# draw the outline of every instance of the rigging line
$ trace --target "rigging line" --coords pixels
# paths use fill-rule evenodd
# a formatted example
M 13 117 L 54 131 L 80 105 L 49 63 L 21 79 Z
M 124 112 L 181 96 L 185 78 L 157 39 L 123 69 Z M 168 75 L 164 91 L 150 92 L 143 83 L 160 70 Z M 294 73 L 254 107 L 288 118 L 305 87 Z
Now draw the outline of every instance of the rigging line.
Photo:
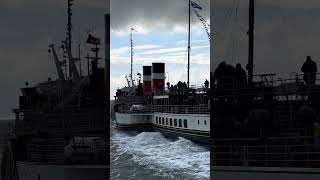
M 211 25 L 208 25 L 208 24 L 205 20 L 197 11 L 193 10 L 193 11 L 200 20 L 200 21 L 203 25 L 207 34 L 209 40 L 210 42 L 210 27 L 207 27 Z

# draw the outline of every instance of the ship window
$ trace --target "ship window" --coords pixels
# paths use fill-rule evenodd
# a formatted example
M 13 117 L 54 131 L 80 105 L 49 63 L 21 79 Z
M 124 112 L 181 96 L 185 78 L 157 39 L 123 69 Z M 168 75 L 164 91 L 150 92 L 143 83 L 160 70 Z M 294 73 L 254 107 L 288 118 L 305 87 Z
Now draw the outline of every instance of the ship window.
M 176 128 L 177 124 L 177 119 L 174 119 L 174 125 Z
M 200 124 L 200 121 L 198 119 L 198 124 Z
M 159 117 L 159 124 L 161 124 L 161 117 Z
M 168 125 L 168 118 L 166 118 L 166 125 Z
M 188 120 L 184 119 L 184 128 L 187 128 L 187 121 Z
M 170 118 L 170 126 L 172 126 L 172 118 Z
M 162 123 L 164 126 L 164 117 L 162 117 Z
M 204 120 L 204 124 L 206 125 L 206 120 Z
M 158 117 L 156 115 L 156 125 L 158 122 Z
M 179 119 L 179 127 L 182 127 L 182 121 L 183 120 Z

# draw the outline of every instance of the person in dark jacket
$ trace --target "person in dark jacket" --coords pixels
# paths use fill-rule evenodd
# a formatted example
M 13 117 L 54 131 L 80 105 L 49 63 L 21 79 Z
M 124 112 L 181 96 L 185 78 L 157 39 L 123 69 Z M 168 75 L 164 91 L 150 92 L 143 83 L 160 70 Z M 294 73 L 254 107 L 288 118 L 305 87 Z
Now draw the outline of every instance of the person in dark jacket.
M 210 88 L 209 87 L 209 81 L 206 79 L 204 83 L 206 89 Z
M 244 101 L 246 98 L 245 94 L 246 90 L 247 80 L 247 76 L 246 72 L 242 67 L 240 63 L 238 63 L 237 65 L 236 63 L 235 74 L 235 87 L 236 97 L 237 101 L 244 102 Z
M 225 83 L 226 85 L 225 79 L 223 77 L 225 76 L 227 69 L 227 65 L 224 61 L 222 62 L 221 62 L 215 70 L 215 71 L 213 75 L 213 84 L 215 84 L 216 86 L 216 94 L 220 102 L 224 101 L 225 98 L 224 97 Z M 216 80 L 216 84 L 215 83 Z
M 223 81 L 222 76 L 225 75 L 226 71 L 226 67 L 227 65 L 224 61 L 220 63 L 216 69 L 213 76 L 215 78 L 213 79 L 217 81 L 217 85 L 225 83 Z
M 317 67 L 316 63 L 312 60 L 310 56 L 308 56 L 307 55 L 306 60 L 303 65 L 301 69 L 301 70 L 304 74 L 303 78 L 304 78 L 305 81 L 308 86 L 310 85 L 314 85 L 315 83 L 316 77 Z
M 242 87 L 247 84 L 247 77 L 246 72 L 242 67 L 240 63 L 238 63 L 237 65 L 236 63 L 235 74 L 237 78 L 238 82 L 240 85 Z

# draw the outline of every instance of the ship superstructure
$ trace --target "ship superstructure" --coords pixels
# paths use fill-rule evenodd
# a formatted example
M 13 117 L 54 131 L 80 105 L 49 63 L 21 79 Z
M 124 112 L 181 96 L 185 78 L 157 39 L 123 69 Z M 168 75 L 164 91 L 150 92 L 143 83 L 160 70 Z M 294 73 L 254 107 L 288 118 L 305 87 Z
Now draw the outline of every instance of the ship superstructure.
M 82 74 L 81 63 L 81 56 L 75 57 L 72 52 L 71 30 L 72 0 L 68 0 L 68 15 L 67 36 L 60 46 L 63 52 L 63 60 L 59 60 L 59 55 L 54 44 L 49 46 L 49 52 L 53 55 L 58 77 L 55 79 L 50 79 L 32 86 L 27 83 L 25 87 L 21 88 L 22 95 L 19 98 L 19 107 L 13 110 L 16 116 L 14 132 L 9 138 L 3 151 L 1 179 L 19 180 L 48 179 L 104 179 L 107 159 L 106 154 L 106 139 L 104 138 L 106 133 L 106 111 L 105 72 L 104 68 L 99 67 L 98 63 L 99 57 L 100 39 L 88 34 L 87 44 L 91 46 L 91 51 L 86 58 L 88 59 L 88 70 L 87 75 Z M 106 14 L 106 24 L 110 23 L 108 18 Z

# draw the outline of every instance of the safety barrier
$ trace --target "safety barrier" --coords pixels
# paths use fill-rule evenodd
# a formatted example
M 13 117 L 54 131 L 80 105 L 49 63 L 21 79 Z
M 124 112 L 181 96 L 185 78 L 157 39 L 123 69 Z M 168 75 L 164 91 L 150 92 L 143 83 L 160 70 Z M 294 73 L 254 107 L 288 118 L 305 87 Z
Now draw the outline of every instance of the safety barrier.
M 212 143 L 213 143 L 213 159 L 214 165 L 219 166 L 238 166 L 261 167 L 301 167 L 312 168 L 310 167 L 319 168 L 320 166 L 320 143 L 317 138 L 320 138 L 320 137 L 287 137 L 271 138 L 261 139 L 257 138 L 229 139 L 214 139 Z

